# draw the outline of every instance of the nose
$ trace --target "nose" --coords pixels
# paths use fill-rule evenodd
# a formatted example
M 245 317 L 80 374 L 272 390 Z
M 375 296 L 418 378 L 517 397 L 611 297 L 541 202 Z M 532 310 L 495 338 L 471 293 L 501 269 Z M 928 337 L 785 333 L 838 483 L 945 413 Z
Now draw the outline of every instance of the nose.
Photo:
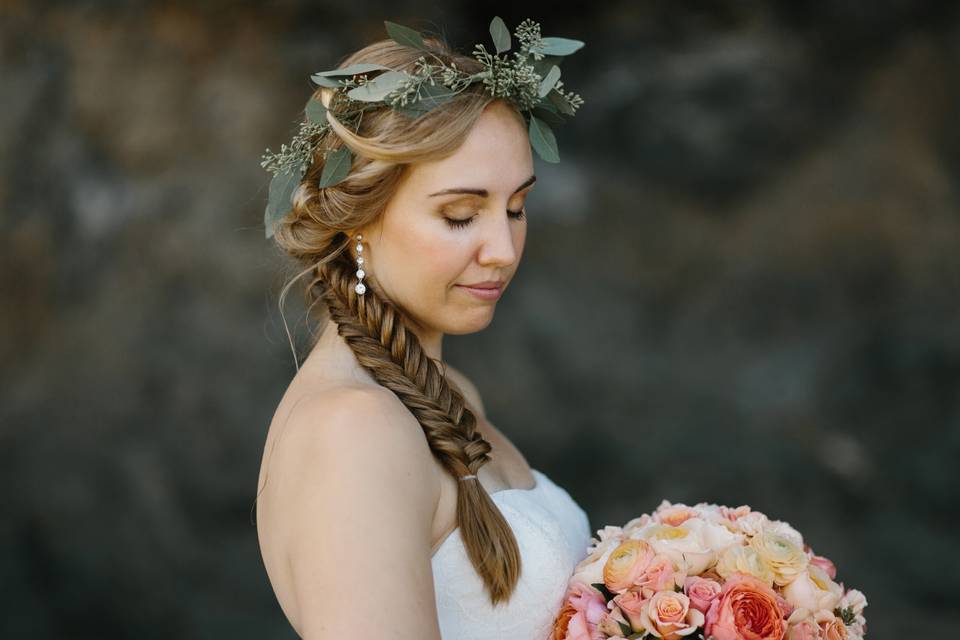
M 498 215 L 488 216 L 488 223 L 482 235 L 482 243 L 478 253 L 478 262 L 483 265 L 496 266 L 510 266 L 518 259 L 517 235 L 520 231 L 506 213 Z M 505 206 L 500 209 L 505 211 Z

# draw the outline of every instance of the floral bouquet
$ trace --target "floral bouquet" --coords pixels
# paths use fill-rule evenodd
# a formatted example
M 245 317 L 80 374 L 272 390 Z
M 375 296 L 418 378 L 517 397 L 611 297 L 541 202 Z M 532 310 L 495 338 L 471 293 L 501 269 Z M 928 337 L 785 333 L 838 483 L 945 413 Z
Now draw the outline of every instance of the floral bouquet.
M 587 556 L 576 566 L 553 629 L 552 640 L 658 639 L 671 640 L 861 640 L 867 632 L 863 610 L 867 603 L 863 593 L 835 582 L 836 568 L 829 559 L 814 554 L 798 532 L 785 522 L 772 520 L 747 506 L 733 508 L 705 503 L 690 506 L 663 501 L 656 511 L 631 520 L 622 527 L 607 526 L 597 531 L 599 539 L 592 537 Z

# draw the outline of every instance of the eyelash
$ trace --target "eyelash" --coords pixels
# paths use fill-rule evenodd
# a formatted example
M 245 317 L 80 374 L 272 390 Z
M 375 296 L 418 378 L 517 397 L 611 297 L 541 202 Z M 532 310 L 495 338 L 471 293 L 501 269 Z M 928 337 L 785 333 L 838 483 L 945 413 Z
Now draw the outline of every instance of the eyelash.
M 447 218 L 444 218 L 450 227 L 455 228 L 463 228 L 471 224 L 475 216 L 470 216 L 472 217 L 463 220 L 459 220 Z M 525 218 L 525 208 L 518 211 L 514 211 L 507 209 L 507 213 L 514 219 L 519 220 Z

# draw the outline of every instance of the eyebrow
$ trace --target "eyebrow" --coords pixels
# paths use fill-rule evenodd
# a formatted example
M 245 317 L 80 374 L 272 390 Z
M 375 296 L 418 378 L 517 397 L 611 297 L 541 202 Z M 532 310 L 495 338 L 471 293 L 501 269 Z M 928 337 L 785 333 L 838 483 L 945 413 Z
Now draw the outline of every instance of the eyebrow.
M 475 188 L 449 188 L 431 194 L 427 197 L 432 197 L 441 195 L 456 194 L 468 194 L 477 195 L 485 198 L 489 196 L 488 190 Z M 512 193 L 516 193 L 533 184 L 536 180 L 536 175 L 532 175 Z

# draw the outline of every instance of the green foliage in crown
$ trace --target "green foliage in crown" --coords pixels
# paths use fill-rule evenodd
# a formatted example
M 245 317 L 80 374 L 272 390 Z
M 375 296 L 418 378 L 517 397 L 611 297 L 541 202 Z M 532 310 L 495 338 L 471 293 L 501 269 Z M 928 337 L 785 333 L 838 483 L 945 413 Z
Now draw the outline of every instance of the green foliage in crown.
M 563 116 L 573 116 L 584 101 L 578 94 L 564 90 L 559 65 L 564 58 L 585 46 L 582 41 L 557 37 L 542 37 L 539 24 L 529 19 L 523 21 L 513 34 L 520 46 L 509 55 L 513 45 L 510 33 L 502 19 L 496 16 L 489 25 L 495 51 L 489 53 L 483 44 L 476 44 L 472 56 L 483 64 L 483 70 L 473 74 L 465 73 L 453 63 L 447 65 L 432 52 L 419 32 L 389 21 L 384 22 L 388 35 L 397 43 L 425 51 L 416 62 L 412 73 L 398 71 L 379 64 L 363 63 L 313 74 L 310 79 L 316 86 L 334 89 L 327 106 L 312 98 L 305 107 L 305 119 L 289 144 L 283 144 L 278 152 L 267 150 L 260 165 L 273 174 L 264 219 L 267 239 L 272 236 L 275 223 L 290 211 L 292 194 L 300 183 L 325 135 L 331 129 L 325 114 L 329 108 L 345 126 L 357 132 L 365 110 L 386 106 L 413 119 L 450 100 L 473 83 L 481 83 L 492 96 L 511 101 L 525 117 L 531 146 L 544 161 L 559 163 L 559 153 L 552 127 L 563 123 Z M 335 185 L 347 177 L 353 164 L 352 152 L 345 146 L 325 152 L 324 167 L 318 186 L 323 188 Z

